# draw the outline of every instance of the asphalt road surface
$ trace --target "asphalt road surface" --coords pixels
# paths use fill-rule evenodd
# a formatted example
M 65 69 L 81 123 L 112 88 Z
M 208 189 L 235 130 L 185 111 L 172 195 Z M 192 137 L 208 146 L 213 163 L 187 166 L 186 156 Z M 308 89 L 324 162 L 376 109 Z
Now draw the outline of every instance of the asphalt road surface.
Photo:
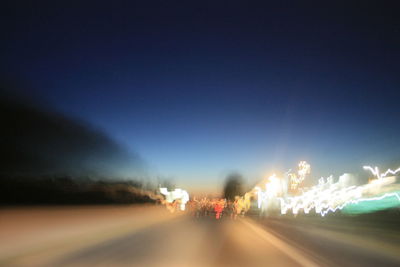
M 5 241 L 0 243 L 0 264 L 6 266 L 400 266 L 399 243 L 386 240 L 380 234 L 377 242 L 372 238 L 331 227 L 321 227 L 307 223 L 311 227 L 304 227 L 304 222 L 296 223 L 273 219 L 239 218 L 235 221 L 227 217 L 217 221 L 213 216 L 197 218 L 186 215 L 169 214 L 160 207 L 132 207 L 96 207 L 53 209 L 8 210 L 3 212 L 0 218 L 0 240 Z

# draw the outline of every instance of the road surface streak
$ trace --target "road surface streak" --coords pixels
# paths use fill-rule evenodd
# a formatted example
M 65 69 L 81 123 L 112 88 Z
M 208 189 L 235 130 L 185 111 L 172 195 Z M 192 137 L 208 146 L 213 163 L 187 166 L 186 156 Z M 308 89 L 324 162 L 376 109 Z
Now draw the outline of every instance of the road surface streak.
M 302 223 L 298 220 L 288 221 L 270 218 L 261 219 L 251 218 L 239 218 L 235 220 L 226 217 L 218 221 L 211 216 L 197 218 L 187 215 L 167 213 L 164 207 L 150 206 L 97 206 L 93 207 L 65 207 L 14 209 L 3 209 L 0 216 L 0 265 L 15 266 L 234 266 L 398 266 L 399 260 L 397 243 L 372 242 L 365 235 L 348 233 L 327 228 L 325 224 Z M 380 249 L 385 243 L 384 254 Z M 370 244 L 379 244 L 378 249 Z M 346 229 L 344 224 L 340 224 L 341 228 Z
M 2 208 L 0 214 L 0 265 L 36 266 L 40 266 L 62 255 L 114 238 L 130 233 L 151 225 L 172 219 L 177 216 L 167 212 L 164 207 L 143 205 L 137 205 L 115 206 L 109 205 L 107 206 L 74 206 L 30 207 L 26 208 L 20 207 Z
M 258 220 L 268 232 L 276 236 L 280 239 L 288 243 L 292 244 L 297 248 L 326 266 L 400 266 L 400 237 L 399 228 L 382 223 L 375 223 L 359 221 L 355 222 L 350 222 L 346 220 L 326 220 L 322 221 L 310 219 L 294 219 L 288 220 L 280 218 L 265 218 Z
M 262 229 L 249 222 L 226 220 L 218 221 L 212 218 L 204 218 L 196 219 L 186 216 L 175 220 L 152 226 L 138 233 L 133 233 L 117 239 L 106 242 L 70 255 L 52 264 L 59 266 L 90 266 L 109 266 L 113 265 L 148 266 L 316 266 L 315 264 L 301 255 L 292 248 L 289 254 L 284 250 L 290 247 L 277 239 L 273 239 Z M 292 257 L 291 253 L 296 253 Z

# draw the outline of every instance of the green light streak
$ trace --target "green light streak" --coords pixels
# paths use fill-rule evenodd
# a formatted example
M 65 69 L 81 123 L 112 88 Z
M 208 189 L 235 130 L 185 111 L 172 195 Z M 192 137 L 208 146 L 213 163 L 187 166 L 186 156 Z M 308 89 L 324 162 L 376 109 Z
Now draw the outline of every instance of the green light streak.
M 400 207 L 400 202 L 398 197 L 394 195 L 390 195 L 381 199 L 376 199 L 372 198 L 369 200 L 365 200 L 358 203 L 352 203 L 345 206 L 342 210 L 343 213 L 350 214 L 356 214 L 369 213 L 382 210 L 391 208 Z M 398 192 L 391 192 L 400 195 L 400 191 L 396 191 Z

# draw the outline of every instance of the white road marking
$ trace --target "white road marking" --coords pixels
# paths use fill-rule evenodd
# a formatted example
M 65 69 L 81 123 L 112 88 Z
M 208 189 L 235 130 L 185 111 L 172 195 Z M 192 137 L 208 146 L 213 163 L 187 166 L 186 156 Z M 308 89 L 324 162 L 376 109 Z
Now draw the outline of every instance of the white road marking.
M 244 224 L 254 231 L 257 235 L 281 251 L 294 260 L 302 266 L 312 267 L 316 267 L 320 265 L 312 261 L 306 257 L 299 251 L 297 249 L 290 245 L 273 235 L 269 233 L 264 229 L 245 220 L 241 220 Z

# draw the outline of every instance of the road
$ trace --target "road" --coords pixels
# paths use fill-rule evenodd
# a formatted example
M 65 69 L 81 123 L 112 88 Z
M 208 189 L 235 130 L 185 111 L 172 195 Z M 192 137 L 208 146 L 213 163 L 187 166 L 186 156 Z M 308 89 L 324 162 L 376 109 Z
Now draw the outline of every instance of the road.
M 253 218 L 240 218 L 233 220 L 226 218 L 217 221 L 212 217 L 195 218 L 187 215 L 168 214 L 159 207 L 89 207 L 80 209 L 66 208 L 62 211 L 45 209 L 22 211 L 7 211 L 2 213 L 0 224 L 0 240 L 8 240 L 12 249 L 3 250 L 8 247 L 4 241 L 0 246 L 0 264 L 10 266 L 379 266 L 399 266 L 399 244 L 387 242 L 383 253 L 372 245 L 359 245 L 349 233 L 339 234 L 343 231 L 332 233 L 332 229 L 313 227 L 308 229 L 298 228 L 290 222 L 277 220 L 260 220 Z M 358 238 L 368 244 L 368 239 L 358 235 Z M 11 227 L 18 217 L 17 227 Z M 31 220 L 21 220 L 25 216 L 32 218 Z

